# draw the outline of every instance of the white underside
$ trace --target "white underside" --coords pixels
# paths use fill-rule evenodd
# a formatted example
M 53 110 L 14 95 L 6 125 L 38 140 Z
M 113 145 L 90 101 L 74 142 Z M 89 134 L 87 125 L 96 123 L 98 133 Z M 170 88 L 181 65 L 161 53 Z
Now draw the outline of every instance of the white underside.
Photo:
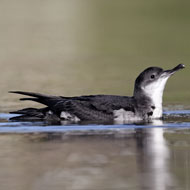
M 139 117 L 134 114 L 134 112 L 123 110 L 125 109 L 121 109 L 117 110 L 114 110 L 113 112 L 114 118 L 114 122 L 119 123 L 127 123 L 137 121 L 139 121 L 143 119 Z
M 114 116 L 114 123 L 117 124 L 121 124 L 132 123 L 137 122 L 137 123 L 143 120 L 143 118 L 141 117 L 136 116 L 133 112 L 124 110 L 125 109 L 118 109 L 120 110 L 116 110 L 113 112 Z M 159 120 L 158 117 L 154 118 L 153 117 L 149 117 L 150 120 L 152 125 L 163 125 L 163 124 L 162 120 Z
M 60 115 L 60 118 L 64 120 L 78 122 L 81 120 L 77 117 L 78 116 L 72 115 L 68 112 L 66 112 L 62 111 Z

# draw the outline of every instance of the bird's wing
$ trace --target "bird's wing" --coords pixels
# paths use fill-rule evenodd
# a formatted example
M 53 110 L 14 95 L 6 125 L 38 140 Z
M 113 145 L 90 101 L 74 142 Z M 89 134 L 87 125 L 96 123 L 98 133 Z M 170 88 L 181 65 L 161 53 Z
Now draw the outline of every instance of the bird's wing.
M 59 115 L 63 112 L 67 112 L 71 114 L 76 116 L 82 120 L 105 120 L 112 119 L 113 117 L 113 111 L 116 110 L 123 109 L 134 112 L 133 101 L 134 100 L 130 97 L 121 96 L 103 95 L 82 96 L 74 97 L 70 97 L 52 96 L 29 92 L 15 91 L 10 92 L 25 95 L 33 97 L 31 98 L 22 98 L 19 100 L 30 100 L 38 102 L 48 106 L 48 108 L 56 114 Z
M 54 105 L 53 109 L 56 110 L 62 111 L 66 111 L 75 115 L 81 119 L 84 120 L 106 120 L 113 119 L 113 112 L 114 110 L 125 109 L 125 110 L 134 112 L 134 102 L 132 98 L 130 97 L 119 96 L 105 95 L 94 95 L 90 96 L 86 96 L 72 97 L 68 98 L 62 97 L 64 99 L 59 101 Z

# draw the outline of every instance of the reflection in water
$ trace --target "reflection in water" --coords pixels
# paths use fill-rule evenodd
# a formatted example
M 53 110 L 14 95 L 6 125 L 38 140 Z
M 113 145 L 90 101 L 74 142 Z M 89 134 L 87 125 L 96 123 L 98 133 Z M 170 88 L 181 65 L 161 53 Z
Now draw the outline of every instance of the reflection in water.
M 139 129 L 138 134 L 139 132 L 142 134 L 138 139 L 137 143 L 139 150 L 141 153 L 138 160 L 138 164 L 140 168 L 142 175 L 141 182 L 144 190 L 145 189 L 149 188 L 147 189 L 163 190 L 168 189 L 173 186 L 173 182 L 171 174 L 168 167 L 169 167 L 169 163 L 168 163 L 170 156 L 169 148 L 168 148 L 165 140 L 163 136 L 164 131 L 163 130 L 165 129 L 159 128 L 153 128 L 151 129 Z
M 188 164 L 190 159 L 187 155 L 187 150 L 180 149 L 180 156 L 175 155 L 175 147 L 171 147 L 170 143 L 175 142 L 170 136 L 178 135 L 178 133 L 170 133 L 163 137 L 164 129 L 160 128 L 142 128 L 134 130 L 130 129 L 127 133 L 122 132 L 113 134 L 106 134 L 96 133 L 96 135 L 75 135 L 75 133 L 68 135 L 61 133 L 17 134 L 13 135 L 9 134 L 0 135 L 0 179 L 1 189 L 6 190 L 12 189 L 19 190 L 48 190 L 53 189 L 76 190 L 115 189 L 123 190 L 128 189 L 140 190 L 155 189 L 161 190 L 178 189 L 177 184 L 181 184 L 181 179 L 184 178 L 182 187 L 188 187 L 188 171 L 189 166 L 183 170 L 180 165 L 176 164 L 185 159 Z

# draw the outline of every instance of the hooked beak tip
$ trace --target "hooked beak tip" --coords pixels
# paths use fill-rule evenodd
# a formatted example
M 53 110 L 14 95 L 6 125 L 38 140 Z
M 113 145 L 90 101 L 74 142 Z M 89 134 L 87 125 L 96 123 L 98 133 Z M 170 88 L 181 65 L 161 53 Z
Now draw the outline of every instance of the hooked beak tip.
M 176 70 L 177 70 L 185 68 L 185 65 L 184 64 L 180 64 L 178 65 L 173 69 Z
M 176 71 L 180 70 L 185 68 L 185 65 L 184 64 L 180 64 L 175 67 L 173 69 L 164 71 L 165 74 L 169 76 L 173 75 Z

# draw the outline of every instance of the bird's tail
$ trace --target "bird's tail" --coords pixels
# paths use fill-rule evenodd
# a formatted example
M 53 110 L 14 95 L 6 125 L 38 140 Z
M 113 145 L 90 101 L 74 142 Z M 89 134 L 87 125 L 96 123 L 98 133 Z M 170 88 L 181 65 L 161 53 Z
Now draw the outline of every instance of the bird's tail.
M 19 110 L 15 111 L 9 113 L 14 114 L 18 114 L 18 116 L 13 116 L 15 117 L 10 118 L 10 120 L 15 121 L 39 121 L 44 120 L 44 119 L 46 115 L 47 110 L 48 112 L 48 108 L 39 108 L 41 109 L 33 108 L 27 108 Z
M 31 92 L 15 91 L 9 91 L 9 93 L 14 93 L 24 95 L 29 96 L 32 98 L 27 97 L 29 98 L 20 98 L 21 102 L 22 101 L 28 100 L 33 101 L 49 106 L 48 104 L 51 102 L 52 104 L 52 100 L 59 98 L 58 96 L 51 96 L 38 93 Z
M 38 93 L 29 92 L 17 91 L 11 91 L 8 93 L 13 93 L 30 96 L 30 97 L 23 98 L 19 99 L 22 101 L 29 100 L 34 101 L 45 105 L 48 107 L 42 108 L 26 108 L 21 110 L 10 112 L 10 113 L 14 114 L 18 114 L 18 116 L 13 117 L 9 120 L 20 121 L 38 121 L 52 119 L 57 120 L 58 118 L 57 116 L 50 111 L 49 107 L 58 101 L 60 97 L 58 96 L 51 96 Z

